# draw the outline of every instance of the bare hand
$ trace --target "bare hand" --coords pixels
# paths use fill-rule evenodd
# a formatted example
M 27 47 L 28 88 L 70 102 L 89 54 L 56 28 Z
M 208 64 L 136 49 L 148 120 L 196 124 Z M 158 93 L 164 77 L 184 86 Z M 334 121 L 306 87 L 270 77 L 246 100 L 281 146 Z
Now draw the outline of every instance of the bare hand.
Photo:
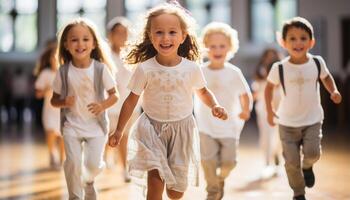
M 330 97 L 332 101 L 336 104 L 338 104 L 342 101 L 342 97 L 340 93 L 338 92 L 340 91 L 334 91 L 333 94 L 332 92 Z
M 89 103 L 91 104 L 87 105 L 89 111 L 93 114 L 97 116 L 98 115 L 103 111 L 104 111 L 104 110 L 103 106 L 99 103 Z
M 239 114 L 239 118 L 245 121 L 247 121 L 250 117 L 250 112 L 248 111 L 249 112 L 245 111 L 247 112 L 243 111 Z
M 226 108 L 224 108 L 220 106 L 215 106 L 212 108 L 212 112 L 213 116 L 214 116 L 223 120 L 226 120 L 228 118 L 227 113 L 225 109 Z
M 75 103 L 75 96 L 67 96 L 65 99 L 65 106 L 68 107 L 72 107 Z
M 123 136 L 123 133 L 120 131 L 116 130 L 109 138 L 108 142 L 109 146 L 114 147 L 115 147 L 120 144 L 120 142 Z

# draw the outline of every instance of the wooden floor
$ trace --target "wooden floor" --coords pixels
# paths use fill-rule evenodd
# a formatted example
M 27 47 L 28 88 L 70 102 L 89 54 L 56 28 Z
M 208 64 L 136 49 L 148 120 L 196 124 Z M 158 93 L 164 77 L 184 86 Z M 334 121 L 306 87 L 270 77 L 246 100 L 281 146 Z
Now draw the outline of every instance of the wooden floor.
M 20 131 L 15 128 L 13 128 L 2 131 L 0 141 L 0 200 L 7 199 L 31 199 L 35 200 L 44 199 L 50 199 L 54 200 L 63 199 L 67 199 L 67 194 L 63 171 L 56 171 L 47 169 L 48 161 L 47 149 L 42 139 L 38 138 L 38 134 L 30 127 L 25 127 Z M 227 179 L 225 187 L 225 200 L 237 199 L 240 200 L 292 200 L 292 192 L 288 185 L 285 173 L 282 167 L 279 176 L 267 179 L 261 179 L 261 175 L 263 167 L 262 156 L 258 146 L 258 137 L 254 125 L 249 125 L 244 129 L 239 150 L 239 161 L 238 165 Z M 316 175 L 316 185 L 311 189 L 307 189 L 307 199 L 316 200 L 350 200 L 350 142 L 349 130 L 346 129 L 341 131 L 332 130 L 324 132 L 323 146 L 323 154 L 319 162 L 313 167 Z M 142 199 L 141 191 L 132 184 L 124 184 L 122 180 L 121 171 L 117 166 L 113 169 L 107 169 L 97 178 L 96 182 L 99 193 L 99 199 L 104 200 L 112 200 Z M 183 199 L 192 200 L 205 199 L 206 194 L 202 171 L 200 173 L 200 187 L 189 187 Z

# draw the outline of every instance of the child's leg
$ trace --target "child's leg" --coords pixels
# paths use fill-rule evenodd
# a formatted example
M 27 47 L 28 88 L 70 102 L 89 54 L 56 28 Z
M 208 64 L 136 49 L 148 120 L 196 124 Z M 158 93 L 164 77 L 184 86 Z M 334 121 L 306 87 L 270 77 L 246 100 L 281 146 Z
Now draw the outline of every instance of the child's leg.
M 237 139 L 226 138 L 224 139 L 220 139 L 221 148 L 220 151 L 220 172 L 219 176 L 221 183 L 229 175 L 232 169 L 236 166 L 237 162 L 237 155 L 238 143 Z
M 154 169 L 155 170 L 148 171 L 148 175 L 147 186 L 148 190 L 147 191 L 147 200 L 161 200 L 164 188 L 164 183 L 161 179 L 159 175 L 158 170 Z
M 82 141 L 80 138 L 64 135 L 66 136 L 63 136 L 65 152 L 66 152 L 66 159 L 64 163 L 64 171 L 68 189 L 69 199 L 82 199 L 83 197 L 83 188 L 81 182 L 81 171 L 82 149 Z
M 287 127 L 279 124 L 279 129 L 281 141 L 282 142 L 283 154 L 285 161 L 285 167 L 290 187 L 294 190 L 294 196 L 303 195 L 305 194 L 305 184 L 301 168 L 300 155 L 300 148 L 302 140 L 302 136 L 301 129 L 303 128 L 299 128 Z
M 303 139 L 303 152 L 304 156 L 303 161 L 303 169 L 310 169 L 317 160 L 319 160 L 321 153 L 321 140 L 322 136 L 321 123 L 317 123 L 313 125 L 308 127 L 304 130 L 303 131 L 304 136 Z
M 205 178 L 207 185 L 206 189 L 208 194 L 207 195 L 207 199 L 209 200 L 216 199 L 217 196 L 219 192 L 219 178 L 216 172 L 217 168 L 218 168 L 219 150 L 219 143 L 213 138 L 205 134 L 200 133 L 200 144 L 201 158 L 201 162 L 204 173 Z
M 102 171 L 105 166 L 105 164 L 103 160 L 103 155 L 106 142 L 107 138 L 106 136 L 103 136 L 99 137 L 87 138 L 85 139 L 86 143 L 84 145 L 84 171 L 83 177 L 85 182 L 93 182 L 95 177 Z

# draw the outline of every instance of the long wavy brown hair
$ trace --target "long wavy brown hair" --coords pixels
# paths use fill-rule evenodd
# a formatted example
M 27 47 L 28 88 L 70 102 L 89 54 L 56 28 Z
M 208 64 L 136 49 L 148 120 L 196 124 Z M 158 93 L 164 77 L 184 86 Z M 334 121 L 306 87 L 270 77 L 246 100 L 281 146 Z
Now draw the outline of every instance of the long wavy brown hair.
M 57 46 L 57 42 L 55 41 L 53 41 L 48 44 L 42 53 L 37 61 L 36 65 L 33 72 L 34 76 L 38 76 L 41 72 L 42 71 L 47 68 L 53 70 L 55 70 L 59 67 L 57 65 L 53 66 L 51 66 L 55 63 L 52 63 L 52 58 L 54 58 L 56 53 Z
M 94 23 L 87 19 L 83 18 L 76 18 L 66 24 L 61 30 L 58 35 L 58 45 L 57 58 L 60 65 L 63 65 L 68 63 L 72 60 L 72 56 L 68 50 L 64 47 L 65 43 L 67 40 L 67 36 L 70 30 L 75 26 L 80 25 L 88 28 L 92 35 L 96 46 L 92 51 L 90 57 L 102 63 L 106 64 L 110 71 L 113 72 L 115 71 L 115 67 L 113 63 L 111 62 L 110 58 L 107 53 L 109 48 L 108 45 L 102 38 L 99 34 Z
M 136 64 L 147 60 L 157 55 L 157 52 L 151 42 L 150 35 L 151 24 L 153 19 L 158 16 L 164 14 L 171 14 L 177 16 L 180 22 L 181 30 L 182 28 L 183 33 L 187 35 L 183 43 L 179 47 L 177 52 L 179 56 L 186 58 L 193 61 L 197 61 L 200 56 L 199 52 L 199 48 L 196 35 L 193 29 L 196 25 L 195 21 L 184 9 L 179 6 L 170 3 L 166 3 L 158 6 L 150 10 L 145 18 L 146 21 L 143 30 L 141 37 L 140 35 L 141 40 L 135 44 L 131 46 L 131 50 L 126 57 L 126 62 L 130 64 Z

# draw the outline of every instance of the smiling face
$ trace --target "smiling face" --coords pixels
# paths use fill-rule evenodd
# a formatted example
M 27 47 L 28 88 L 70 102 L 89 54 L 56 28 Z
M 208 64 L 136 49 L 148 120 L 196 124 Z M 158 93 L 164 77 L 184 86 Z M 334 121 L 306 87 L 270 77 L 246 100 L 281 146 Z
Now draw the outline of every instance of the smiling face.
M 286 37 L 283 41 L 283 46 L 288 52 L 291 58 L 290 60 L 291 62 L 296 64 L 300 64 L 304 63 L 308 61 L 307 54 L 309 50 L 313 47 L 315 40 L 311 39 L 309 33 L 307 33 L 304 29 L 295 27 L 292 27 L 288 29 L 286 36 Z
M 177 53 L 179 47 L 184 41 L 187 35 L 183 33 L 179 19 L 176 15 L 170 14 L 162 14 L 157 16 L 152 19 L 149 34 L 149 36 L 153 46 L 156 50 L 158 54 L 157 57 L 159 60 L 163 60 L 167 62 L 172 60 L 176 60 L 179 57 Z
M 223 67 L 226 60 L 227 55 L 229 52 L 231 48 L 230 41 L 228 37 L 221 33 L 211 33 L 207 38 L 205 44 L 205 45 L 208 49 L 208 57 L 210 61 L 210 66 L 214 68 L 221 68 Z
M 64 42 L 64 46 L 66 49 L 72 56 L 72 61 L 75 66 L 88 66 L 91 61 L 90 55 L 91 55 L 92 50 L 96 47 L 93 35 L 92 34 L 88 27 L 79 24 L 74 26 L 68 32 L 66 41 Z

